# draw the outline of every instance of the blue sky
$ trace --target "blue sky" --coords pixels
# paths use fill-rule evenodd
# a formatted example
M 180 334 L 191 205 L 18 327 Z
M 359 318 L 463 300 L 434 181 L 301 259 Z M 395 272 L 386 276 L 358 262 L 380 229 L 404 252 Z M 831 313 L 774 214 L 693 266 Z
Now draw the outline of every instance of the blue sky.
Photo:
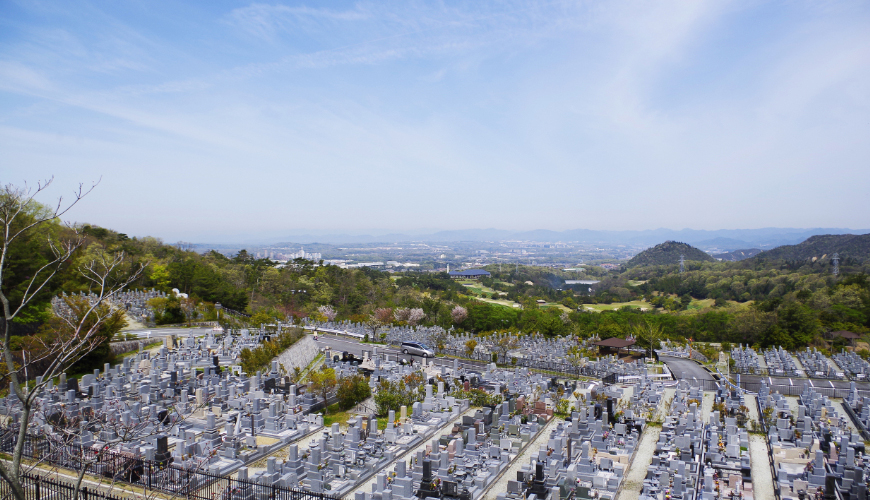
M 870 2 L 407 2 L 96 2 L 6 1 L 0 5 L 0 180 L 18 184 L 55 175 L 55 184 L 44 199 L 70 192 L 76 184 L 103 177 L 99 187 L 71 216 L 135 235 L 155 235 L 170 241 L 229 241 L 250 237 L 278 239 L 293 232 L 358 232 L 376 228 L 397 231 L 491 227 L 507 229 L 597 229 L 809 227 L 870 227 Z

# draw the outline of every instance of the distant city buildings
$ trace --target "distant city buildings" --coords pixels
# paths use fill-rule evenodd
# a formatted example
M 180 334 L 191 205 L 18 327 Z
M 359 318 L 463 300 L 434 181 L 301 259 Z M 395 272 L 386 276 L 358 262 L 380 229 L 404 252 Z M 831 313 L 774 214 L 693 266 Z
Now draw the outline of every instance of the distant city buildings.
M 321 253 L 305 253 L 304 248 L 300 248 L 301 251 L 287 255 L 287 260 L 303 259 L 317 262 L 321 260 Z

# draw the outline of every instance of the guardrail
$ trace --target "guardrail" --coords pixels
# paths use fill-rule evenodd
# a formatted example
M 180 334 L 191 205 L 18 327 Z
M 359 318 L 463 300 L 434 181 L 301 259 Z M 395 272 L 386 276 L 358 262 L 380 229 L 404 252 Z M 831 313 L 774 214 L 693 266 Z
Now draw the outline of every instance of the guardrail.
M 343 330 L 332 329 L 316 327 L 317 326 L 309 326 L 308 325 L 301 327 L 305 330 L 312 331 L 320 333 L 324 333 L 337 335 L 346 336 L 361 340 L 365 338 L 365 334 L 360 334 Z

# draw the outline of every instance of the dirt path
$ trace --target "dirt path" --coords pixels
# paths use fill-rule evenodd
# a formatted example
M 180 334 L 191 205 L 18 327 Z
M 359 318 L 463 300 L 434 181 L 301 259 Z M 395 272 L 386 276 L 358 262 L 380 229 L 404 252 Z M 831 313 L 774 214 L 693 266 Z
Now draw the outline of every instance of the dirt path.
M 619 495 L 618 500 L 637 500 L 642 490 L 643 482 L 647 473 L 647 469 L 651 463 L 654 452 L 661 432 L 661 428 L 657 426 L 647 426 L 638 444 L 638 448 L 625 478 L 622 490 Z

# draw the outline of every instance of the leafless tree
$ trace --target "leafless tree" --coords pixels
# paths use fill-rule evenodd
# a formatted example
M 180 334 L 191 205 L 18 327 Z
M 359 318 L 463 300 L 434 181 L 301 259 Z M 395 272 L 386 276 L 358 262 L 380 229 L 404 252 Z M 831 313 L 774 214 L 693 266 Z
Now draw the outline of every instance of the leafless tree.
M 10 266 L 10 252 L 13 244 L 31 237 L 39 237 L 40 229 L 55 223 L 97 186 L 96 182 L 86 189 L 80 184 L 71 201 L 65 202 L 61 197 L 52 209 L 44 210 L 35 198 L 51 184 L 53 179 L 37 183 L 36 188 L 20 187 L 8 184 L 0 188 L 0 275 L 0 300 L 3 316 L 2 352 L 12 391 L 20 403 L 21 414 L 14 447 L 9 461 L 0 461 L 0 477 L 10 485 L 14 497 L 18 500 L 25 500 L 25 491 L 21 482 L 22 458 L 28 427 L 37 397 L 47 382 L 57 376 L 96 348 L 103 339 L 99 335 L 100 328 L 112 311 L 112 307 L 105 307 L 113 297 L 141 275 L 144 265 L 131 269 L 123 269 L 124 253 L 113 255 L 100 253 L 90 262 L 77 269 L 89 283 L 95 299 L 81 315 L 59 315 L 63 328 L 51 335 L 32 337 L 39 346 L 18 363 L 11 347 L 13 322 L 72 260 L 75 253 L 86 241 L 77 226 L 67 225 L 67 238 L 56 238 L 52 235 L 46 236 L 51 255 L 43 265 L 20 282 L 13 282 L 17 276 L 6 273 Z M 24 384 L 18 375 L 27 371 L 28 366 L 42 366 L 42 382 L 34 384 Z M 3 292 L 19 285 L 22 293 L 14 302 Z

